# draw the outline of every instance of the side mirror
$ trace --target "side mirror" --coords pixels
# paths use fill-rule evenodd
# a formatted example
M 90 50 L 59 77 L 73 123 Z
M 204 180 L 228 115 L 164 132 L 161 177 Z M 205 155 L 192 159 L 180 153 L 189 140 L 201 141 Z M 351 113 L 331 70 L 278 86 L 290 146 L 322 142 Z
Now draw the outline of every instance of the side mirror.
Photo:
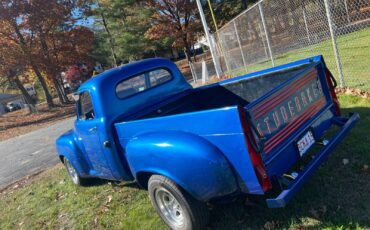
M 73 100 L 77 102 L 80 98 L 80 95 L 76 93 L 75 92 L 72 96 L 72 98 L 75 99 Z

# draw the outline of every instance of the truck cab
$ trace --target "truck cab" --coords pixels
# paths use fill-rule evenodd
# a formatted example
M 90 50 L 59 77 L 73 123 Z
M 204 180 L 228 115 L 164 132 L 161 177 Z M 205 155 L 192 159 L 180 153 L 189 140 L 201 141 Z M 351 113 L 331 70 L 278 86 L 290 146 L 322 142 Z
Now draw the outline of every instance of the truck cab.
M 207 222 L 208 213 L 206 203 L 232 196 L 242 194 L 264 195 L 273 189 L 280 189 L 278 197 L 267 197 L 266 201 L 269 208 L 284 207 L 310 177 L 321 163 L 354 125 L 359 118 L 358 114 L 352 114 L 348 117 L 341 117 L 339 104 L 334 91 L 335 80 L 326 66 L 322 56 L 317 56 L 197 88 L 187 83 L 174 63 L 163 58 L 148 59 L 113 69 L 102 73 L 82 84 L 75 95 L 77 115 L 73 130 L 64 134 L 56 141 L 58 156 L 65 165 L 74 183 L 82 184 L 89 178 L 101 178 L 121 181 L 134 180 L 142 187 L 148 190 L 153 206 L 166 224 L 173 229 L 203 229 Z M 287 182 L 286 175 L 292 175 L 294 166 L 312 156 L 312 160 L 299 172 L 294 173 Z M 339 131 L 330 137 L 326 137 L 327 130 L 334 126 L 339 127 Z M 315 145 L 321 145 L 319 152 L 312 152 Z

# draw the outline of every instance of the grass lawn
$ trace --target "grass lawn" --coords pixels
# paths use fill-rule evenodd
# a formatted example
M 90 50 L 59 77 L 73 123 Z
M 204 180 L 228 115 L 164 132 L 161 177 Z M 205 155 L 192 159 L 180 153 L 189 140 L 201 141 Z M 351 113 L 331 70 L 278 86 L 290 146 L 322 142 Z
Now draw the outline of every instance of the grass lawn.
M 367 91 L 370 91 L 370 27 L 362 30 L 337 37 L 338 48 L 343 68 L 344 81 L 348 87 L 357 88 Z M 290 51 L 275 58 L 275 65 L 279 65 L 291 62 L 297 60 L 317 55 L 322 54 L 328 67 L 337 79 L 339 85 L 339 77 L 336 64 L 331 40 L 327 40 L 322 42 L 299 49 Z M 259 63 L 246 66 L 248 72 L 252 72 L 271 67 L 271 62 L 269 61 Z M 243 67 L 230 71 L 231 76 L 239 76 L 245 74 L 245 68 Z M 237 52 L 241 52 L 238 49 Z
M 370 165 L 370 99 L 346 95 L 340 95 L 344 115 L 350 112 L 360 112 L 361 120 L 350 134 L 335 150 L 329 158 L 286 208 L 282 209 L 267 209 L 262 198 L 250 198 L 251 202 L 245 203 L 243 198 L 234 203 L 214 206 L 211 211 L 210 229 L 349 229 L 370 229 L 370 171 L 365 165 Z M 101 182 L 89 187 L 76 187 L 70 181 L 63 167 L 59 165 L 40 174 L 24 185 L 16 185 L 0 192 L 0 229 L 105 229 L 167 229 L 155 212 L 151 205 L 146 191 L 140 190 L 133 183 L 125 183 Z M 350 163 L 343 165 L 343 159 L 348 159 Z

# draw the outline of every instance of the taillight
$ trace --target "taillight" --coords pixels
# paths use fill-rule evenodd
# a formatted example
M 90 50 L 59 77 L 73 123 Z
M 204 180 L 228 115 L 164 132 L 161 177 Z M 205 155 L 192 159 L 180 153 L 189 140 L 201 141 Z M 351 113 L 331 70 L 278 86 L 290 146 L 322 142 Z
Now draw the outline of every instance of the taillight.
M 334 106 L 335 110 L 335 114 L 338 116 L 342 115 L 341 114 L 339 101 L 335 92 L 335 89 L 337 85 L 336 81 L 331 73 L 327 68 L 326 71 L 326 79 L 328 83 L 331 96 Z
M 265 192 L 272 188 L 272 184 L 267 174 L 264 164 L 263 164 L 261 156 L 257 153 L 256 149 L 252 146 L 252 142 L 256 147 L 256 143 L 252 133 L 251 127 L 247 121 L 246 115 L 244 110 L 242 107 L 238 106 L 238 110 L 242 127 L 245 138 L 246 143 L 250 158 L 254 169 L 261 186 L 264 192 Z

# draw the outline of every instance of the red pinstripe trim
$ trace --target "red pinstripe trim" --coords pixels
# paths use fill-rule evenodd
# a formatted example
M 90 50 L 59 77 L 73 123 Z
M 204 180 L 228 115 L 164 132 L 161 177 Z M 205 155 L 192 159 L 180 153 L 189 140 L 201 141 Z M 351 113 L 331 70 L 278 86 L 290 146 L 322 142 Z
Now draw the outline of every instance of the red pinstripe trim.
M 286 93 L 285 91 L 281 91 L 276 94 L 277 95 L 273 95 L 267 100 L 269 101 L 266 101 L 256 107 L 251 110 L 253 111 L 254 113 L 256 109 L 259 110 L 259 108 L 267 103 L 268 103 L 273 99 L 277 97 L 275 96 L 280 96 L 282 94 Z M 303 77 L 302 77 L 294 82 L 290 85 L 288 86 L 294 86 L 294 85 L 306 80 L 306 79 L 308 79 L 306 78 L 311 76 L 311 74 L 317 75 L 317 71 L 315 70 L 312 71 Z M 272 97 L 273 96 L 275 97 Z
M 320 106 L 324 104 L 325 102 L 324 98 L 322 98 L 320 99 L 308 108 L 307 108 L 305 112 L 299 115 L 299 117 L 298 117 L 289 124 L 282 130 L 281 130 L 272 138 L 265 143 L 265 145 L 271 144 L 269 143 L 274 141 L 272 140 L 279 138 L 279 136 L 281 133 L 286 131 L 290 129 L 290 127 L 294 125 L 297 122 L 303 120 L 307 115 L 317 111 L 316 110 L 320 107 L 318 106 Z
M 303 85 L 304 85 L 310 81 L 317 77 L 317 72 L 318 71 L 314 70 L 303 77 L 290 85 L 282 91 L 281 91 L 275 95 L 271 96 L 270 99 L 269 99 L 256 107 L 252 109 L 252 114 L 256 113 L 256 117 L 257 116 L 262 112 L 266 110 L 271 107 L 274 107 L 274 105 L 284 100 L 295 93 L 297 93 L 293 90 L 289 90 L 290 88 L 294 89 L 298 89 Z M 268 105 L 265 107 L 266 104 L 270 104 Z M 259 118 L 254 118 L 257 119 Z
M 255 115 L 257 116 L 253 119 L 257 120 L 268 112 L 275 107 L 279 105 L 283 102 L 288 98 L 297 92 L 297 91 L 294 90 L 299 90 L 309 82 L 313 80 L 316 77 L 313 77 L 309 79 L 308 78 L 307 82 L 303 82 L 300 84 L 294 87 L 289 91 L 294 93 L 290 93 L 280 98 L 274 103 L 267 106 L 262 110 Z
M 258 106 L 259 109 L 260 110 L 255 113 L 257 114 L 253 114 L 255 120 L 259 119 L 259 118 L 267 113 L 271 108 L 275 107 L 288 98 L 297 92 L 296 90 L 298 90 L 312 80 L 318 76 L 316 75 L 312 75 L 306 78 L 305 77 L 305 81 L 303 81 L 298 84 L 289 86 L 288 88 L 284 89 L 283 93 L 288 93 L 281 97 L 277 96 L 274 96 L 273 100 L 270 100 L 263 103 L 264 106 L 264 104 L 268 103 L 272 103 L 265 107 L 261 107 L 262 105 Z
M 302 114 L 295 120 L 287 126 L 282 130 L 281 130 L 272 138 L 265 143 L 265 152 L 268 153 L 277 145 L 281 143 L 288 136 L 294 131 L 297 126 L 299 126 L 305 122 L 313 115 L 319 111 L 325 103 L 325 101 L 323 97 L 322 98 L 309 108 Z M 283 132 L 285 132 L 281 135 L 279 135 Z

